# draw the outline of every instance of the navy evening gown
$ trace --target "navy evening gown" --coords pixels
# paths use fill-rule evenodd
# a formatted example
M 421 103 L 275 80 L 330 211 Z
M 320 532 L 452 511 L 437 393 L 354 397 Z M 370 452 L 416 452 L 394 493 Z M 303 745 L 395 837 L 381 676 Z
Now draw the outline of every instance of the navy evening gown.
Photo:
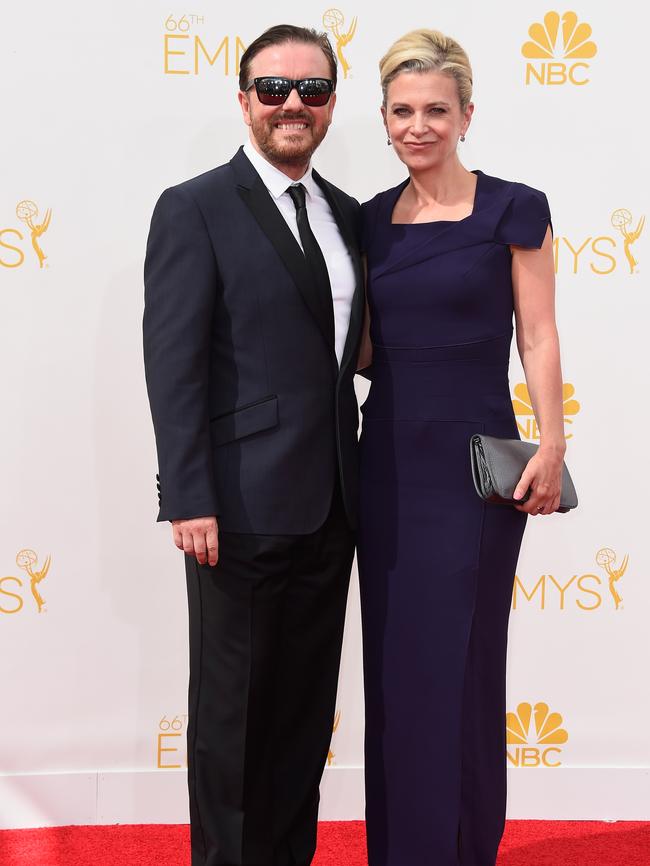
M 463 220 L 391 225 L 392 210 L 407 181 L 375 197 L 363 207 L 373 354 L 370 394 L 362 408 L 361 465 L 361 521 L 358 553 L 362 607 L 366 701 L 366 814 L 370 866 L 493 866 L 506 819 L 505 680 L 507 630 L 513 580 L 527 515 L 510 506 L 484 505 L 475 492 L 470 472 L 469 439 L 476 431 L 503 437 L 518 437 L 509 389 L 508 366 L 513 327 L 513 299 L 510 244 L 539 249 L 551 220 L 545 195 L 535 189 L 478 173 L 474 211 Z

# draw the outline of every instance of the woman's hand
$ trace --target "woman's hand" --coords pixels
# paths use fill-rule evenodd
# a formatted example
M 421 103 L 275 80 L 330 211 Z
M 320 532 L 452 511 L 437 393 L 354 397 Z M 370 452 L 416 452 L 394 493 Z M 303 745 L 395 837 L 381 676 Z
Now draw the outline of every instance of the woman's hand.
M 562 480 L 563 456 L 556 452 L 547 452 L 539 450 L 527 464 L 515 489 L 513 498 L 521 499 L 529 488 L 533 488 L 530 497 L 524 504 L 514 505 L 516 509 L 532 515 L 554 513 L 559 506 Z

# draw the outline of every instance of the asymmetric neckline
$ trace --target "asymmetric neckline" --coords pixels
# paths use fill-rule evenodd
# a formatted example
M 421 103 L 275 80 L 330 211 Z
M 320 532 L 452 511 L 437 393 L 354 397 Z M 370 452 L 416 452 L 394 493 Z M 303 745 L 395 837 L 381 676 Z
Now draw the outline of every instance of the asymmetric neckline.
M 392 221 L 393 212 L 399 197 L 410 181 L 410 177 L 394 188 L 394 195 L 391 199 L 389 210 L 389 221 L 391 226 L 403 227 L 418 226 L 429 226 L 441 224 L 459 224 L 471 219 L 477 212 L 480 194 L 481 179 L 484 173 L 479 170 L 471 170 L 471 173 L 475 174 L 477 178 L 472 209 L 469 215 L 459 220 L 433 220 L 409 223 L 397 222 Z

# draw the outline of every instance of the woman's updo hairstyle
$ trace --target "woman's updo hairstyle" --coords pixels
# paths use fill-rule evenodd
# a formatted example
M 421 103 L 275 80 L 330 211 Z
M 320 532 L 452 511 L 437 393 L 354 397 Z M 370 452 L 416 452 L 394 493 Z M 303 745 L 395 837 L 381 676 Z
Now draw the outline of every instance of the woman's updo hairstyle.
M 472 70 L 467 54 L 455 40 L 435 30 L 419 29 L 408 33 L 396 41 L 382 58 L 379 63 L 384 107 L 386 103 L 388 85 L 402 72 L 424 72 L 435 71 L 452 77 L 456 80 L 461 109 L 465 111 L 471 100 L 472 92 Z

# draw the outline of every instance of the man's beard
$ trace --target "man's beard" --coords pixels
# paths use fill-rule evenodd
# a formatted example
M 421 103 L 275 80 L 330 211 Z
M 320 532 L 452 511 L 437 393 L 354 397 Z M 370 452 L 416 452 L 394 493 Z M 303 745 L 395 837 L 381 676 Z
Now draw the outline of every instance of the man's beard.
M 261 120 L 251 117 L 251 127 L 252 133 L 259 148 L 270 162 L 277 165 L 298 166 L 308 163 L 311 157 L 325 136 L 327 130 L 326 126 L 316 132 L 313 122 L 310 117 L 300 114 L 290 115 L 280 115 L 270 120 Z M 299 135 L 285 135 L 282 142 L 278 142 L 274 137 L 276 124 L 284 122 L 296 122 L 301 121 L 307 124 L 310 135 L 305 136 L 304 132 Z

